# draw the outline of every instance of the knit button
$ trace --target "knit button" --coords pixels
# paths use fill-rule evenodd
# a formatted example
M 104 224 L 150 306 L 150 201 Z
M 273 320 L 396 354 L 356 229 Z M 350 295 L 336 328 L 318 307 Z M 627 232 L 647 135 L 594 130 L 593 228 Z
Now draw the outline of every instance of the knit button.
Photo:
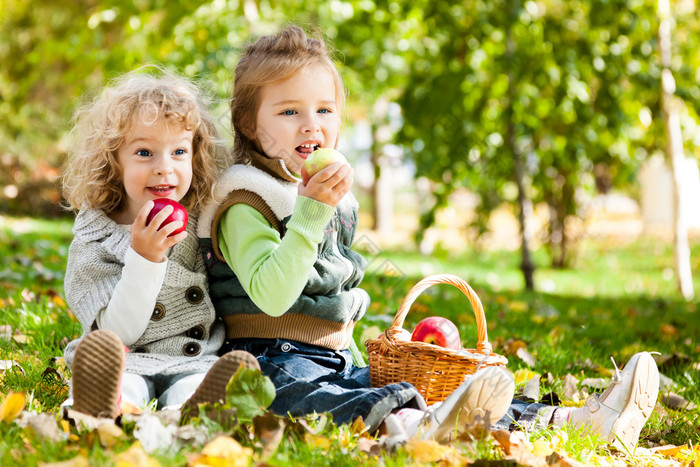
M 284 352 L 288 352 L 292 349 L 292 345 L 290 343 L 286 343 L 286 342 L 282 344 L 281 349 Z
M 147 349 L 143 347 L 139 347 L 132 350 L 132 353 L 148 353 Z
M 164 305 L 160 303 L 156 303 L 151 317 L 151 321 L 159 321 L 165 316 L 166 312 L 165 307 Z
M 189 356 L 195 356 L 199 354 L 201 350 L 201 346 L 197 343 L 195 342 L 191 342 L 184 345 L 182 350 L 184 355 Z
M 197 304 L 201 303 L 204 297 L 204 293 L 203 293 L 202 289 L 196 286 L 192 286 L 187 289 L 185 295 L 188 302 L 192 304 Z
M 205 334 L 205 329 L 203 325 L 197 325 L 186 332 L 187 337 L 194 339 L 198 339 L 198 340 L 203 338 Z

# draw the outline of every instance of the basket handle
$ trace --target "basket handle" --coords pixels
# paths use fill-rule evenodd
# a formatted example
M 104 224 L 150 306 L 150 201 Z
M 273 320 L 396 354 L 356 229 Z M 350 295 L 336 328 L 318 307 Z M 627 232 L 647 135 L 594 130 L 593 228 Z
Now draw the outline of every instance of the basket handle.
M 448 284 L 457 287 L 469 300 L 472 306 L 476 320 L 478 333 L 477 350 L 489 354 L 492 352 L 492 347 L 488 340 L 486 322 L 484 310 L 480 299 L 468 283 L 459 277 L 451 274 L 438 274 L 425 277 L 413 286 L 404 299 L 399 308 L 392 324 L 393 327 L 402 328 L 407 314 L 416 298 L 424 291 L 431 286 L 439 284 Z

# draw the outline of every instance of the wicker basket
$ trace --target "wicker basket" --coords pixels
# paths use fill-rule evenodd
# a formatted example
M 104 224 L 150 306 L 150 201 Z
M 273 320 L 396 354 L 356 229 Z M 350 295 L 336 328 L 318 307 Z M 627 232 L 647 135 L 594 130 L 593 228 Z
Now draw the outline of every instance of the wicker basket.
M 390 327 L 376 339 L 367 340 L 365 344 L 369 355 L 371 385 L 377 387 L 404 381 L 413 384 L 423 396 L 428 404 L 444 400 L 450 394 L 463 382 L 466 376 L 475 372 L 482 366 L 504 366 L 508 363 L 506 357 L 493 353 L 488 338 L 484 310 L 479 298 L 469 285 L 459 277 L 447 274 L 440 274 L 426 277 L 417 283 L 405 297 Z M 437 284 L 449 284 L 455 286 L 469 299 L 475 315 L 478 331 L 478 338 L 476 349 L 466 349 L 454 350 L 427 343 L 410 341 L 410 334 L 402 328 L 407 314 L 415 299 L 426 289 Z

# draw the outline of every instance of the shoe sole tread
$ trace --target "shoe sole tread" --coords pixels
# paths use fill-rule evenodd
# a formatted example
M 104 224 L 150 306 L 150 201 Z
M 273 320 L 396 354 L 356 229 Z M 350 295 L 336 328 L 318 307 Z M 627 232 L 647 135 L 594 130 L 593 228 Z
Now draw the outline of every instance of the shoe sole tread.
M 96 417 L 116 418 L 119 414 L 118 404 L 120 392 L 121 377 L 124 369 L 124 348 L 117 335 L 109 331 L 93 331 L 86 336 L 77 347 L 72 370 L 73 410 Z

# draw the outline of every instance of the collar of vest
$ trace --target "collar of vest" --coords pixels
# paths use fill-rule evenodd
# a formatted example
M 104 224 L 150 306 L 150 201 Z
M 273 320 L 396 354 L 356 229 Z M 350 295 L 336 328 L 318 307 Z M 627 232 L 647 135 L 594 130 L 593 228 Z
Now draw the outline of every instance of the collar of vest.
M 197 236 L 201 238 L 211 238 L 212 230 L 212 223 L 220 205 L 231 191 L 238 190 L 246 190 L 258 194 L 271 209 L 276 217 L 281 220 L 292 214 L 296 203 L 298 179 L 290 181 L 276 177 L 267 171 L 250 165 L 235 164 L 224 171 L 220 176 L 214 188 L 213 198 L 201 211 L 197 225 Z
M 267 173 L 276 178 L 289 182 L 297 183 L 301 181 L 300 177 L 290 171 L 286 166 L 286 164 L 282 158 L 271 158 L 255 151 L 251 151 L 250 156 L 251 165 Z

